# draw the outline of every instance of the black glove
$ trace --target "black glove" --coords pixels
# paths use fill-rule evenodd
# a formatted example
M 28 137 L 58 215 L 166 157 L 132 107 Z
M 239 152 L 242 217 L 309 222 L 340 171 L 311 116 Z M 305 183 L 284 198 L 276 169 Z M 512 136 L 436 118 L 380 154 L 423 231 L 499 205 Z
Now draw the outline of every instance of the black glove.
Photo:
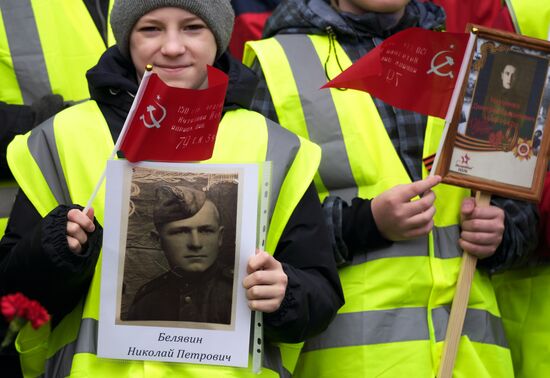
M 64 102 L 62 95 L 53 94 L 49 94 L 42 97 L 38 100 L 34 101 L 31 107 L 32 112 L 34 116 L 33 128 L 34 127 L 53 116 L 57 113 L 73 104 L 69 102 Z

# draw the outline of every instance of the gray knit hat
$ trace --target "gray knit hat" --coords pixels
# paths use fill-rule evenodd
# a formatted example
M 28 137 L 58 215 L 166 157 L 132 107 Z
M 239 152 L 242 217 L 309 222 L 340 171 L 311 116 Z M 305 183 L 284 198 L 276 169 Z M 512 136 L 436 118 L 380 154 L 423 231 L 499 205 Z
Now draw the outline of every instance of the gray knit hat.
M 111 11 L 110 21 L 115 39 L 119 49 L 124 56 L 130 57 L 129 46 L 129 38 L 133 27 L 142 16 L 149 12 L 159 8 L 168 7 L 174 7 L 181 8 L 201 18 L 207 25 L 214 35 L 217 46 L 217 53 L 216 57 L 218 57 L 227 49 L 232 31 L 234 20 L 234 12 L 229 0 L 116 0 Z

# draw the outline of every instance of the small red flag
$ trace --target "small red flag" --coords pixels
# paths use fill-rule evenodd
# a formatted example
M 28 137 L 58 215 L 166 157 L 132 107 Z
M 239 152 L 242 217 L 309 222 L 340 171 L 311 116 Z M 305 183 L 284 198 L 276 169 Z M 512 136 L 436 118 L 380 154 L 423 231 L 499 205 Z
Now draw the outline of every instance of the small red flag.
M 432 115 L 444 118 L 449 106 L 469 37 L 467 33 L 452 33 L 431 31 L 419 28 L 409 28 L 388 38 L 323 87 L 348 88 L 362 90 L 396 107 L 428 115 Z
M 142 80 L 118 142 L 118 150 L 123 152 L 126 159 L 131 162 L 146 160 L 170 162 L 196 161 L 205 160 L 212 156 L 217 131 L 221 116 L 228 83 L 228 76 L 220 70 L 208 66 L 208 88 L 201 90 L 178 88 L 168 86 L 154 73 L 146 72 Z

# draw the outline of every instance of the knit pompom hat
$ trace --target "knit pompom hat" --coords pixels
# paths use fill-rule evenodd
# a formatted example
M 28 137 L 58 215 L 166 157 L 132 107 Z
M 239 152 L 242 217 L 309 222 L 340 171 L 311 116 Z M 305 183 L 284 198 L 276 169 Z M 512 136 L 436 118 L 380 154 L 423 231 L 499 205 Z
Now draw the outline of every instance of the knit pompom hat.
M 214 35 L 217 46 L 217 53 L 216 57 L 218 57 L 227 49 L 232 31 L 234 20 L 234 12 L 229 0 L 116 0 L 113 6 L 110 17 L 110 22 L 117 45 L 122 54 L 126 57 L 130 58 L 129 45 L 130 34 L 134 26 L 142 16 L 158 8 L 171 7 L 181 8 L 201 18 L 207 25 Z

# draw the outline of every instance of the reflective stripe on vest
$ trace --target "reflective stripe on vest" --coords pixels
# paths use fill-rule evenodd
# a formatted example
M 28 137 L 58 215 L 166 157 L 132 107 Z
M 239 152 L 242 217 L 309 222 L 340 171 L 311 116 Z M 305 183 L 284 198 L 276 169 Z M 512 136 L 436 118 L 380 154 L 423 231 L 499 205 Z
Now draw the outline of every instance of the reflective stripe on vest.
M 67 1 L 55 0 L 46 2 L 42 0 L 0 0 L 0 75 L 3 84 L 0 90 L 0 100 L 12 104 L 31 104 L 45 95 L 54 93 L 62 95 L 65 100 L 78 101 L 89 97 L 88 87 L 85 76 L 86 71 L 94 65 L 107 47 L 84 3 L 80 1 Z M 115 43 L 111 28 L 107 25 L 109 47 Z M 110 1 L 109 10 L 114 2 Z
M 4 186 L 0 186 L 0 218 L 7 218 L 9 215 L 14 201 L 17 193 L 18 187 L 15 185 L 9 185 Z M 1 229 L 0 234 L 1 236 Z
M 39 128 L 35 128 L 28 139 L 28 148 L 39 168 L 49 186 L 49 190 L 54 196 L 58 204 L 63 204 L 68 205 L 72 203 L 67 184 L 61 164 L 59 155 L 57 148 L 54 131 L 54 118 L 52 117 L 45 121 Z
M 263 366 L 276 372 L 282 378 L 291 378 L 292 374 L 283 366 L 283 363 L 280 349 L 271 344 L 268 343 L 264 345 L 264 357 Z
M 327 331 L 311 340 L 323 340 L 315 346 L 308 339 L 305 353 L 301 354 L 294 374 L 298 377 L 355 377 L 360 370 L 367 376 L 402 376 L 413 371 L 420 376 L 434 376 L 437 371 L 446 316 L 444 310 L 452 301 L 460 267 L 462 251 L 457 247 L 461 200 L 470 194 L 468 190 L 441 184 L 432 189 L 436 193 L 434 228 L 428 237 L 393 244 L 388 248 L 368 251 L 355 257 L 352 265 L 339 269 L 346 302 Z M 320 93 L 299 93 L 306 72 L 296 70 L 295 66 L 304 65 L 309 70 L 323 70 L 315 75 L 308 73 L 308 80 L 321 80 L 309 84 L 309 88 L 320 88 L 325 82 L 324 61 L 329 78 L 336 76 L 341 70 L 333 55 L 337 55 L 344 70 L 351 62 L 336 40 L 331 53 L 329 36 L 315 35 L 285 35 L 260 41 L 249 42 L 245 49 L 244 62 L 250 66 L 257 58 L 264 74 L 281 125 L 304 137 L 311 137 L 309 129 L 331 127 L 332 137 L 329 142 L 343 143 L 360 198 L 371 198 L 397 185 L 411 183 L 410 179 L 389 137 L 372 99 L 367 93 L 351 90 L 316 90 L 332 97 L 339 124 L 315 124 L 317 118 L 308 118 L 310 112 L 334 120 L 333 109 L 317 99 Z M 477 271 L 474 278 L 468 309 L 469 319 L 484 319 L 488 321 L 468 323 L 467 336 L 477 341 L 458 352 L 456 371 L 468 376 L 470 370 L 508 377 L 511 364 L 510 353 L 503 345 L 499 313 L 492 287 L 486 273 Z M 430 117 L 426 129 L 422 157 L 433 155 L 437 150 L 444 126 L 444 121 Z M 343 161 L 341 156 L 328 154 L 323 143 L 322 164 L 327 160 Z M 327 180 L 323 177 L 316 182 L 318 190 L 333 193 L 332 188 L 324 185 Z M 463 361 L 471 362 L 471 367 L 465 367 Z M 429 173 L 423 167 L 423 178 Z
M 286 162 L 286 164 L 279 164 L 272 167 L 271 182 L 271 189 L 272 195 L 270 195 L 269 213 L 270 221 L 273 214 L 277 199 L 285 177 L 300 148 L 300 142 L 297 136 L 293 134 L 285 132 L 279 125 L 266 118 L 268 134 L 268 143 L 266 157 L 266 161 L 275 161 L 277 160 Z M 274 249 L 269 250 L 274 251 Z
M 365 262 L 383 258 L 398 257 L 405 257 L 420 256 L 427 257 L 428 245 L 429 242 L 427 237 L 422 237 L 405 241 L 398 244 L 393 244 L 385 248 L 372 250 L 362 253 L 357 253 L 353 256 L 352 265 L 357 265 Z M 448 259 L 462 256 L 462 252 L 455 241 L 458 240 L 460 231 L 458 225 L 445 227 L 434 227 L 432 231 L 434 238 L 434 257 L 442 259 Z
M 47 361 L 45 369 L 44 377 L 65 377 L 70 375 L 73 356 L 78 353 L 88 353 L 97 355 L 98 320 L 88 318 L 81 321 L 78 336 L 78 337 L 75 341 L 66 345 Z
M 546 1 L 512 0 L 505 0 L 506 4 L 514 25 L 516 32 L 523 35 L 550 41 L 550 2 Z
M 296 38 L 286 35 L 280 35 L 274 38 L 281 44 L 289 61 L 292 74 L 296 81 L 297 90 L 300 95 L 300 100 L 306 121 L 309 138 L 317 144 L 322 146 L 324 155 L 332 157 L 328 159 L 323 159 L 319 171 L 322 182 L 327 188 L 331 188 L 331 193 L 349 201 L 358 195 L 356 184 L 352 172 L 345 145 L 343 140 L 341 127 L 335 105 L 329 90 L 319 90 L 317 83 L 326 81 L 325 72 L 321 62 L 316 57 L 315 49 L 308 38 Z M 318 107 L 324 109 L 323 113 L 317 112 Z
M 278 193 L 283 183 L 283 180 L 285 176 L 296 156 L 296 154 L 300 147 L 300 142 L 295 134 L 283 132 L 279 125 L 268 119 L 266 119 L 268 134 L 268 143 L 266 157 L 266 161 L 271 161 L 276 160 L 279 156 L 279 160 L 286 161 L 288 165 L 278 165 L 272 168 L 272 174 L 271 189 L 274 193 Z M 269 208 L 270 210 L 269 214 L 273 215 L 273 210 L 275 207 L 276 197 L 271 195 Z
M 9 46 L 12 57 L 13 68 L 17 78 L 23 99 L 23 103 L 30 104 L 37 99 L 52 92 L 40 39 L 37 28 L 32 5 L 30 0 L 0 0 L 0 10 L 1 10 Z M 32 77 L 28 76 L 29 71 L 33 73 Z
M 321 349 L 378 344 L 416 340 L 430 340 L 426 308 L 417 308 L 404 308 L 398 309 L 339 314 L 324 333 L 308 340 L 304 345 L 303 352 L 307 352 Z M 508 347 L 500 319 L 485 311 L 473 309 L 468 309 L 465 320 L 462 334 L 468 337 L 471 341 Z M 437 342 L 444 341 L 449 315 L 449 307 L 434 308 L 432 317 L 434 325 Z M 479 323 L 490 325 L 484 328 L 485 332 L 480 332 Z
M 0 238 L 2 237 L 5 231 L 10 213 L 17 194 L 18 188 L 16 184 L 11 182 L 7 182 L 3 183 L 0 183 Z
M 219 128 L 213 157 L 207 162 L 218 163 L 241 163 L 262 162 L 268 159 L 273 160 L 272 183 L 273 209 L 267 240 L 266 251 L 273 252 L 284 226 L 312 180 L 320 159 L 320 148 L 291 134 L 258 114 L 243 110 L 237 110 L 225 113 Z M 39 143 L 28 143 L 29 136 L 19 136 L 10 147 L 8 158 L 17 178 L 35 206 L 45 208 L 51 206 L 51 195 L 44 195 L 50 186 L 43 180 L 42 187 L 34 175 L 28 176 L 26 168 L 35 169 L 35 159 L 43 157 L 53 162 L 40 165 L 47 170 L 54 171 L 61 167 L 64 175 L 50 176 L 54 181 L 64 177 L 67 181 L 62 187 L 69 189 L 69 198 L 78 203 L 75 199 L 88 197 L 94 185 L 94 179 L 82 186 L 75 185 L 89 175 L 94 177 L 98 174 L 96 168 L 90 166 L 110 155 L 105 152 L 112 148 L 109 131 L 95 102 L 88 102 L 68 109 L 54 117 L 53 128 L 43 124 L 33 133 L 43 136 L 44 140 L 55 135 L 55 148 L 56 157 L 43 155 L 45 150 L 28 152 L 28 148 L 35 148 Z M 44 377 L 70 376 L 76 358 L 93 377 L 94 366 L 100 369 L 103 360 L 95 356 L 99 299 L 100 269 L 96 269 L 84 309 L 76 308 L 52 332 Z M 283 367 L 280 352 L 275 348 L 269 348 L 270 354 L 265 360 L 266 367 L 277 371 L 280 376 L 289 377 L 289 372 Z M 101 190 L 95 202 L 96 214 L 100 214 L 99 220 L 102 224 L 103 210 L 101 204 L 106 194 Z M 91 142 L 82 150 L 74 144 L 75 134 Z M 120 361 L 121 366 L 146 366 L 149 362 L 137 361 Z M 205 366 L 182 364 L 181 368 L 200 372 Z M 78 337 L 74 331 L 78 326 L 73 321 L 82 315 Z M 69 165 L 80 160 L 82 165 Z M 79 128 L 73 127 L 78 118 Z M 47 204 L 40 205 L 41 200 Z M 267 375 L 270 370 L 264 369 Z

